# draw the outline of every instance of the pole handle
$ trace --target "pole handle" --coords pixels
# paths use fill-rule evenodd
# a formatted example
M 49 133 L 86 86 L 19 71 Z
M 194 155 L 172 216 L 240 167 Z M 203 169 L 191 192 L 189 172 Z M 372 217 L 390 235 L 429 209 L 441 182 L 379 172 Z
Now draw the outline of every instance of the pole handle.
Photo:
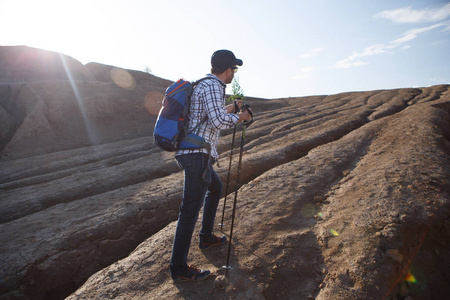
M 253 117 L 253 113 L 249 104 L 243 104 L 241 108 L 242 111 L 246 111 L 247 110 L 251 117 L 251 120 L 246 120 L 241 123 L 248 127 L 249 126 L 253 123 L 254 119 Z

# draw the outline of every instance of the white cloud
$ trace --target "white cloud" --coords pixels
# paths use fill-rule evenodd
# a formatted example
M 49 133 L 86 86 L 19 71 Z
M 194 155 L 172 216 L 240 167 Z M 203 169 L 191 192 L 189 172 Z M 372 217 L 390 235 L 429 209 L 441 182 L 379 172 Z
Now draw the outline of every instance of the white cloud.
M 337 62 L 336 63 L 332 68 L 344 68 L 357 67 L 368 64 L 368 62 L 357 60 L 356 59 L 361 57 L 361 54 L 354 52 L 353 54 L 346 58 Z
M 393 48 L 392 47 L 384 44 L 376 44 L 365 48 L 363 52 L 359 54 L 359 55 L 364 57 L 378 55 L 378 54 L 389 53 L 389 49 Z
M 410 6 L 392 10 L 387 10 L 377 14 L 375 17 L 382 18 L 392 21 L 396 23 L 408 23 L 431 22 L 438 22 L 446 19 L 450 17 L 450 2 L 441 7 L 437 8 L 412 9 Z
M 450 21 L 447 21 L 442 23 L 443 25 L 444 27 L 445 25 L 444 31 L 450 31 Z
M 418 35 L 426 32 L 439 27 L 443 26 L 443 22 L 438 24 L 433 25 L 426 27 L 420 28 L 416 28 L 409 30 L 406 32 L 400 37 L 390 42 L 394 45 L 399 45 L 410 41 L 418 37 Z
M 360 60 L 362 59 L 360 58 L 373 56 L 386 53 L 393 53 L 393 50 L 399 47 L 404 46 L 400 49 L 407 49 L 411 46 L 404 44 L 413 40 L 417 38 L 419 35 L 439 27 L 446 26 L 448 25 L 445 22 L 425 27 L 412 29 L 405 32 L 399 37 L 385 44 L 377 44 L 367 47 L 360 53 L 356 52 L 344 59 L 337 62 L 332 68 L 344 68 L 357 67 L 362 66 L 368 64 L 368 62 Z
M 308 58 L 316 56 L 325 49 L 318 47 L 316 48 L 310 49 L 308 52 L 300 56 L 302 58 Z

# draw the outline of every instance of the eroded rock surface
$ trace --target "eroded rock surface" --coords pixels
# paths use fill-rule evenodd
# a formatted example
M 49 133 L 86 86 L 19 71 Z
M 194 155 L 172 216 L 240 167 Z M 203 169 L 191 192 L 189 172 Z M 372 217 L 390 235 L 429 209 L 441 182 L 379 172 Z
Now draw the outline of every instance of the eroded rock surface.
M 378 299 L 382 298 L 399 299 L 411 296 L 415 299 L 444 298 L 450 291 L 446 283 L 449 274 L 450 200 L 450 93 L 448 85 L 424 88 L 345 93 L 336 95 L 281 99 L 247 99 L 254 109 L 256 121 L 247 131 L 231 256 L 231 269 L 226 275 L 221 267 L 226 263 L 227 246 L 201 253 L 195 246 L 198 240 L 194 235 L 189 262 L 215 271 L 209 282 L 191 284 L 173 284 L 168 273 L 168 265 L 182 187 L 182 176 L 171 155 L 152 147 L 151 133 L 161 97 L 169 82 L 141 72 L 125 70 L 97 64 L 79 65 L 73 62 L 85 77 L 72 82 L 66 79 L 19 83 L 7 76 L 2 76 L 1 94 L 2 154 L 0 162 L 0 235 L 1 239 L 0 292 L 4 298 L 61 299 L 74 292 L 68 299 L 130 298 L 154 298 L 243 299 Z M 226 180 L 232 131 L 226 130 L 221 139 L 219 176 Z M 84 106 L 89 108 L 84 121 L 82 108 L 73 95 L 73 82 L 80 88 Z M 226 206 L 225 223 L 230 224 L 233 195 L 229 195 Z M 237 158 L 236 153 L 229 190 L 233 192 Z M 94 124 L 88 132 L 85 123 Z M 237 145 L 242 127 L 238 126 Z M 3 134 L 4 123 L 9 132 Z

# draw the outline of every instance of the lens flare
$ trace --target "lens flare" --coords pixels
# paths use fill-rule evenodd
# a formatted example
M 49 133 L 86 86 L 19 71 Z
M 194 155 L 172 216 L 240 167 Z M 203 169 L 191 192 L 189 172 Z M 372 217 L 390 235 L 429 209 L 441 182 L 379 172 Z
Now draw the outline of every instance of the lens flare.
M 409 272 L 408 273 L 405 277 L 404 281 L 406 281 L 412 283 L 416 283 L 417 281 L 414 275 Z
M 163 101 L 164 96 L 162 93 L 155 91 L 151 91 L 146 94 L 144 101 L 144 106 L 149 113 L 156 116 L 159 112 L 161 108 L 162 104 L 162 99 Z
M 332 229 L 330 229 L 330 233 L 334 236 L 339 236 L 339 234 L 336 230 Z
M 113 68 L 110 72 L 111 77 L 114 82 L 119 86 L 122 88 L 127 89 L 133 89 L 136 85 L 135 81 L 132 75 L 127 71 L 123 69 L 115 68 Z

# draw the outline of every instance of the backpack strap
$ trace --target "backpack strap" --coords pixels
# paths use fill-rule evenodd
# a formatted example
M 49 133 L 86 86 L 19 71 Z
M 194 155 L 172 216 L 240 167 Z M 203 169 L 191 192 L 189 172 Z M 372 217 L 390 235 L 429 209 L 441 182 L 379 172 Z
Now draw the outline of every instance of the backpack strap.
M 201 81 L 208 79 L 217 80 L 218 82 L 218 79 L 213 77 L 208 76 L 197 80 L 191 83 L 192 85 L 192 91 L 189 92 L 190 96 L 188 97 L 191 97 L 194 89 Z M 200 126 L 202 126 L 207 120 L 207 116 L 204 117 L 190 132 L 193 133 L 198 133 Z M 186 119 L 188 112 L 189 114 L 190 106 L 190 98 L 189 100 L 189 105 L 185 105 L 183 113 L 183 115 Z M 182 139 L 189 142 L 193 142 L 193 139 L 189 139 L 186 135 L 186 137 Z M 185 131 L 188 135 L 189 131 L 185 127 Z M 196 144 L 198 143 L 193 143 Z
M 191 82 L 191 87 L 189 87 L 193 90 L 189 91 L 188 90 L 189 98 L 189 105 L 185 105 L 183 111 L 183 117 L 186 118 L 189 112 L 190 108 L 190 99 L 192 95 L 194 88 L 202 81 L 209 78 L 214 79 L 213 77 L 205 77 L 193 82 Z M 207 120 L 202 120 L 194 129 L 193 131 L 197 130 L 197 126 L 198 127 L 203 124 Z M 187 132 L 187 127 L 186 129 L 186 134 Z

